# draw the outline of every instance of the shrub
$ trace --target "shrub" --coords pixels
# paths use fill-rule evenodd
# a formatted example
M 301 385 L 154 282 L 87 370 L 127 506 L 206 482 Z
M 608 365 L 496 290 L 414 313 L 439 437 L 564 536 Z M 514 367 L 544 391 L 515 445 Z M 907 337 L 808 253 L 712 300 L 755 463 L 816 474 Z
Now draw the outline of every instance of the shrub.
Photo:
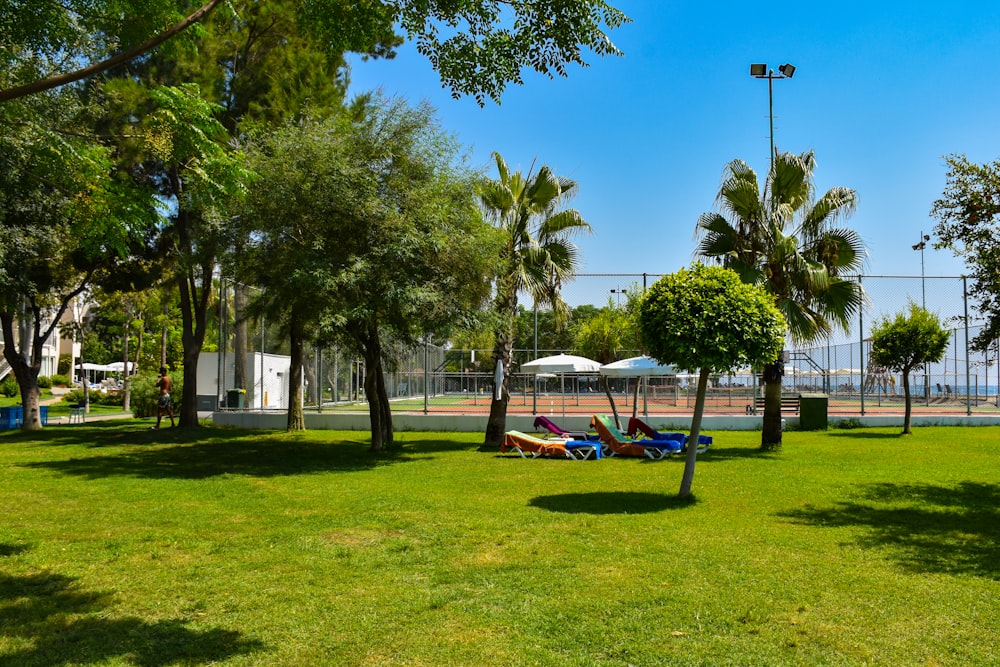
M 110 394 L 104 394 L 98 391 L 89 391 L 90 405 L 122 406 L 124 398 L 122 391 Z M 75 389 L 63 396 L 63 401 L 72 404 L 80 404 L 84 402 L 84 393 L 83 389 Z
M 66 387 L 70 386 L 70 381 L 67 375 L 63 374 L 54 374 L 49 378 L 51 382 L 51 386 L 57 386 Z
M 0 384 L 0 395 L 10 398 L 17 396 L 19 392 L 19 388 L 16 380 L 12 374 L 9 374 Z
M 52 385 L 51 378 L 47 376 L 39 376 L 37 380 L 38 387 L 41 389 L 46 389 L 51 388 Z
M 135 417 L 151 417 L 156 415 L 159 392 L 156 386 L 157 375 L 153 373 L 139 374 L 131 379 L 131 391 L 130 406 Z M 183 389 L 183 374 L 181 370 L 176 370 L 168 373 L 173 382 L 173 389 L 171 393 L 172 405 L 175 416 L 179 414 L 181 393 Z

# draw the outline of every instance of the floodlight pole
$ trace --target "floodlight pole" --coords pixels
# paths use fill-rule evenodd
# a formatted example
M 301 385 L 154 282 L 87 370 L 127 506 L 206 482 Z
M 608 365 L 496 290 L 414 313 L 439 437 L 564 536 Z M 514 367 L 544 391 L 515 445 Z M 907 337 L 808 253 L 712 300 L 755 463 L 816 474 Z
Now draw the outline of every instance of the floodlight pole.
M 924 234 L 921 230 L 920 240 L 918 243 L 912 246 L 913 250 L 919 250 L 921 255 L 921 275 L 922 297 L 922 307 L 926 308 L 925 270 L 924 255 L 924 251 L 926 246 L 926 242 L 930 240 L 930 236 Z
M 927 243 L 930 239 L 930 236 L 925 234 L 921 230 L 920 239 L 917 244 L 912 245 L 912 250 L 920 252 L 921 264 L 921 277 L 922 299 L 921 307 L 926 309 L 925 265 L 924 260 L 924 251 Z M 929 363 L 925 363 L 924 368 L 925 400 L 929 401 L 930 388 L 929 385 Z
M 768 80 L 770 147 L 770 167 L 772 171 L 774 167 L 775 151 L 774 139 L 773 88 L 773 81 L 776 79 L 787 79 L 793 76 L 796 68 L 792 65 L 787 63 L 779 67 L 779 73 L 775 74 L 774 70 L 768 68 L 766 64 L 752 64 L 750 70 L 751 77 Z

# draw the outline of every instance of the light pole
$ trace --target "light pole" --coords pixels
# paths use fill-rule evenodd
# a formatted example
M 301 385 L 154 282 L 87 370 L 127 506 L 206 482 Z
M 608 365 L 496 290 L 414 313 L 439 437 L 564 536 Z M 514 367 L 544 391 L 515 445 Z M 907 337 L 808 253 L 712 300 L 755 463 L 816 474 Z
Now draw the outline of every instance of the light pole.
M 930 235 L 925 235 L 921 230 L 920 241 L 916 244 L 912 245 L 912 250 L 920 252 L 921 262 L 921 276 L 922 298 L 921 308 L 926 309 L 925 269 L 924 258 L 924 251 L 927 243 L 930 239 Z M 925 362 L 924 370 L 925 398 L 929 400 L 929 395 L 930 391 L 929 384 L 929 364 Z
M 926 242 L 930 240 L 930 236 L 926 235 L 921 232 L 920 242 L 911 246 L 914 251 L 920 251 L 921 257 L 921 275 L 922 297 L 922 307 L 926 308 L 925 272 L 924 257 L 924 251 L 926 246 Z
M 617 305 L 619 309 L 621 306 L 621 296 L 627 294 L 627 289 L 611 289 L 609 293 L 618 295 L 617 300 Z
M 773 81 L 776 79 L 789 79 L 793 77 L 796 67 L 788 63 L 779 66 L 777 75 L 765 63 L 756 63 L 750 65 L 750 75 L 755 78 L 764 79 L 768 79 L 769 109 L 770 143 L 770 166 L 773 171 L 775 152 L 774 140 L 773 107 Z

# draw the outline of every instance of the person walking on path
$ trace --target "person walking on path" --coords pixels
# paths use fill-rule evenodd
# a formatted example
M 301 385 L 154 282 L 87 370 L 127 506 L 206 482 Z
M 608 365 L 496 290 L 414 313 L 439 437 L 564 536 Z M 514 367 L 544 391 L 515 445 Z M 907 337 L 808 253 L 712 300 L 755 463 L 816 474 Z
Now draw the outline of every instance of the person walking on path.
M 157 419 L 156 424 L 152 429 L 159 429 L 164 412 L 170 417 L 171 427 L 175 426 L 171 403 L 172 380 L 167 374 L 167 368 L 161 365 L 159 377 L 156 382 L 156 386 L 160 391 L 157 404 Z

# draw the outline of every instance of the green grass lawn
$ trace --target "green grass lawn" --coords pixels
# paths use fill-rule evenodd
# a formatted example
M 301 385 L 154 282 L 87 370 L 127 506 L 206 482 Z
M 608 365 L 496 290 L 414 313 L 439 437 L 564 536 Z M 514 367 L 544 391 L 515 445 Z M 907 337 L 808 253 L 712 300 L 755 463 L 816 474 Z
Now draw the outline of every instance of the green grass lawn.
M 904 439 L 892 428 L 787 433 L 781 454 L 757 453 L 758 432 L 716 432 L 713 448 L 698 460 L 694 503 L 675 499 L 684 462 L 529 460 L 476 451 L 482 434 L 403 433 L 401 452 L 370 455 L 364 433 L 316 432 L 298 435 L 213 429 L 150 431 L 146 422 L 126 421 L 48 428 L 39 434 L 0 433 L 0 666 L 99 665 L 713 665 L 988 665 L 1000 662 L 1000 428 L 922 428 Z

